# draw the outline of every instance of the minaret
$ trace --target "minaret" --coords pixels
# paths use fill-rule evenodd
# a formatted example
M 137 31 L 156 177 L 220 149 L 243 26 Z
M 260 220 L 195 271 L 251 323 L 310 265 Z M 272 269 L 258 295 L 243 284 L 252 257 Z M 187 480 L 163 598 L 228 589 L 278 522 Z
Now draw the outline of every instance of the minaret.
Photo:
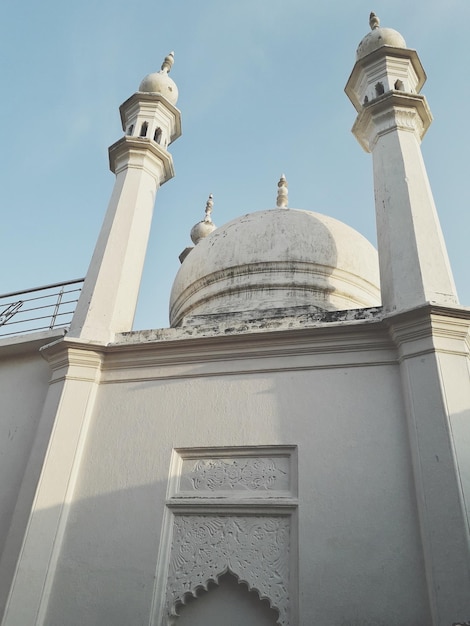
M 376 14 L 370 13 L 371 32 L 359 43 L 356 63 L 345 89 L 358 114 L 352 131 L 362 147 L 373 155 L 373 164 L 382 300 L 384 308 L 389 311 L 410 309 L 429 302 L 445 305 L 458 303 L 455 286 L 420 147 L 420 143 L 433 119 L 425 97 L 419 93 L 426 79 L 426 75 L 416 52 L 407 48 L 403 37 L 395 30 L 381 27 Z
M 141 83 L 138 91 L 121 105 L 120 111 L 124 136 L 109 148 L 110 169 L 117 177 L 106 215 L 71 326 L 69 336 L 101 343 L 112 341 L 116 332 L 131 331 L 135 312 L 156 194 L 159 187 L 174 176 L 172 155 L 167 150 L 169 144 L 181 135 L 181 119 L 179 110 L 175 106 L 178 95 L 176 84 L 168 75 L 175 59 L 171 52 L 165 59 L 160 71 L 146 76 Z

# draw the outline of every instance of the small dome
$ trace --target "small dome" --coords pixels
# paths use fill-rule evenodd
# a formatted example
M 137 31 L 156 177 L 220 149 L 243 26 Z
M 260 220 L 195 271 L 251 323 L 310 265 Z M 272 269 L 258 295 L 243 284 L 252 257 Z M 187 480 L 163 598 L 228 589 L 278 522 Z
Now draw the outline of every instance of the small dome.
M 158 93 L 164 96 L 171 104 L 176 105 L 178 98 L 178 89 L 174 81 L 169 76 L 169 72 L 174 62 L 174 54 L 172 51 L 165 59 L 159 72 L 149 74 L 144 78 L 140 84 L 139 89 L 140 92 L 151 93 Z
M 311 305 L 323 311 L 344 310 L 380 305 L 379 274 L 377 252 L 371 244 L 355 230 L 333 218 L 303 210 L 278 208 L 250 214 L 240 217 L 219 228 L 200 241 L 184 260 L 175 279 L 170 300 L 170 322 L 172 327 L 180 325 L 186 316 L 251 311 L 265 311 L 271 309 Z
M 216 228 L 215 224 L 211 221 L 203 220 L 194 225 L 190 232 L 190 236 L 192 241 L 196 245 L 204 238 L 213 232 Z
M 374 13 L 371 12 L 369 22 L 372 30 L 361 40 L 356 52 L 356 60 L 360 60 L 367 55 L 383 46 L 389 46 L 399 48 L 406 48 L 406 42 L 400 33 L 393 29 L 380 27 L 380 21 Z

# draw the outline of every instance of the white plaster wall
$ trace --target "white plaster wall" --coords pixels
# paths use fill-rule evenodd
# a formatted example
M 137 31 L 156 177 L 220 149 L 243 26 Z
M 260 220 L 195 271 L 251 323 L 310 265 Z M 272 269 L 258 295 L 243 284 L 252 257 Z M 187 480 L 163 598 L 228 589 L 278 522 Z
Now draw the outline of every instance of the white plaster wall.
M 51 626 L 88 624 L 148 625 L 171 453 L 174 447 L 297 444 L 299 448 L 299 574 L 300 624 L 424 626 L 430 623 L 425 587 L 406 428 L 398 370 L 395 364 L 315 369 L 315 357 L 310 358 L 311 369 L 298 369 L 296 356 L 263 361 L 264 371 L 223 375 L 226 363 L 220 362 L 218 375 L 196 376 L 202 369 L 198 363 L 185 363 L 185 378 L 165 379 L 164 373 L 157 379 L 126 380 L 126 371 L 120 371 L 121 382 L 101 385 L 52 592 L 46 623 Z
M 30 510 L 23 501 L 17 506 L 18 497 L 37 432 L 41 412 L 47 391 L 50 372 L 48 365 L 38 353 L 38 346 L 30 351 L 23 352 L 18 355 L 10 354 L 3 359 L 0 351 L 0 544 L 0 616 L 3 609 L 28 516 Z M 24 492 L 30 492 L 29 504 L 31 504 L 36 482 L 41 468 L 41 461 L 39 458 L 35 471 L 30 472 L 26 479 L 31 485 L 23 485 Z M 13 517 L 15 523 L 11 529 Z

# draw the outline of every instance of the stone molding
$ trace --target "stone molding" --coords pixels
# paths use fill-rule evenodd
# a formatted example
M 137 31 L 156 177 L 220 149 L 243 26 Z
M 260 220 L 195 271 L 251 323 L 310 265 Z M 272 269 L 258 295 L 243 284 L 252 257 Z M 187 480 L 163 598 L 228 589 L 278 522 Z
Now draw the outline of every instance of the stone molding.
M 254 332 L 243 332 L 231 335 L 225 333 L 200 337 L 193 328 L 194 337 L 180 339 L 150 342 L 145 347 L 140 343 L 138 348 L 128 344 L 108 346 L 102 382 L 107 383 L 129 380 L 152 380 L 160 378 L 213 376 L 284 370 L 308 370 L 335 366 L 388 364 L 396 362 L 394 347 L 388 334 L 388 328 L 376 320 L 368 320 L 363 323 L 346 322 L 327 326 L 314 326 L 310 328 L 285 329 Z
M 387 322 L 390 328 L 390 334 L 398 350 L 399 362 L 414 357 L 435 352 L 443 352 L 460 356 L 470 356 L 470 326 L 469 311 L 457 309 L 430 306 L 389 317 Z
M 357 117 L 353 127 L 352 131 L 358 141 L 367 152 L 372 152 L 380 136 L 396 130 L 408 131 L 414 133 L 418 141 L 420 142 L 431 124 L 433 118 L 425 97 L 421 95 L 413 95 L 395 91 L 391 91 L 365 105 Z
M 125 136 L 110 146 L 109 151 L 109 160 L 110 170 L 116 175 L 128 168 L 132 167 L 142 169 L 152 176 L 155 179 L 157 186 L 160 185 L 174 177 L 174 169 L 172 155 L 166 150 L 154 142 L 147 138 Z
M 44 346 L 40 349 L 41 354 L 47 361 L 51 368 L 51 383 L 57 382 L 61 380 L 79 380 L 89 382 L 97 382 L 99 380 L 104 359 L 104 353 L 96 346 L 86 345 L 64 338 L 51 344 Z

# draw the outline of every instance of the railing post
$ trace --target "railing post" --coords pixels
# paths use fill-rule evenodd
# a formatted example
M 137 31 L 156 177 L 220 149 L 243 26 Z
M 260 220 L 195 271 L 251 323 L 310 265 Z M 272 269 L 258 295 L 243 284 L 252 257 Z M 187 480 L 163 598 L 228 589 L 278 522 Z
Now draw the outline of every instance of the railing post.
M 51 318 L 51 322 L 49 328 L 49 329 L 53 329 L 55 324 L 56 319 L 58 314 L 62 298 L 64 291 L 64 287 L 62 286 L 58 294 L 57 302 L 56 302 L 54 310 Z

